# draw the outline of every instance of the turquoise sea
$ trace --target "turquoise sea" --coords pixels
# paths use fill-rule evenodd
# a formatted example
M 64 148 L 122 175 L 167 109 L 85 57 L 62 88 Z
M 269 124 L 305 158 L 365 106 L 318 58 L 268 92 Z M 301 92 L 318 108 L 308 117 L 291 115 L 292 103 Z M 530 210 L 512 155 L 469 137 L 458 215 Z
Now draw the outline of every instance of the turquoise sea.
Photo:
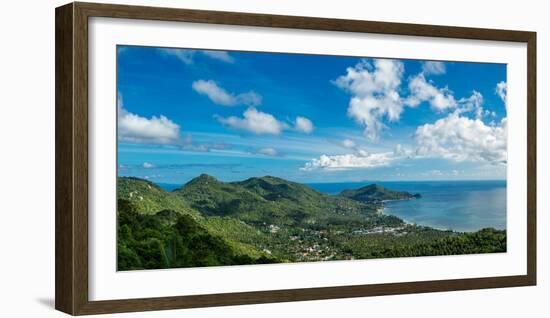
M 451 229 L 457 231 L 475 231 L 487 227 L 492 227 L 498 229 L 506 229 L 506 181 L 502 180 L 495 181 L 407 181 L 344 183 L 334 183 L 308 184 L 323 193 L 336 194 L 345 189 L 356 188 L 375 183 L 390 189 L 422 194 L 422 198 L 417 200 L 395 201 L 385 203 L 384 213 L 395 215 L 410 223 L 429 226 L 441 229 Z

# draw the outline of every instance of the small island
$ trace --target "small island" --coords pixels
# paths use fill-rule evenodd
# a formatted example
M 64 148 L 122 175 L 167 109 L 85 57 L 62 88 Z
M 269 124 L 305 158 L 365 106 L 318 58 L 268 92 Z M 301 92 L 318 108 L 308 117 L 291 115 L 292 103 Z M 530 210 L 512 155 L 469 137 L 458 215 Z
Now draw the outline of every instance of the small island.
M 421 198 L 421 194 L 417 193 L 416 194 L 412 194 L 408 192 L 400 191 L 389 190 L 382 186 L 373 184 L 357 189 L 348 189 L 341 192 L 340 195 L 357 201 L 369 203 L 383 202 L 387 201 L 404 200 L 417 199 Z

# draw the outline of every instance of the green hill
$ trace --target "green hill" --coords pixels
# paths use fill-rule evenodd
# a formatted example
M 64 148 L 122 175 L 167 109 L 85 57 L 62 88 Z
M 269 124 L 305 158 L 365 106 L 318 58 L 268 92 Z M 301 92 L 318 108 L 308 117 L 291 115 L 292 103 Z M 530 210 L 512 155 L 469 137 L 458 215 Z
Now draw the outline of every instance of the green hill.
M 139 214 L 131 202 L 121 199 L 118 203 L 118 237 L 117 241 L 118 255 L 118 270 L 125 270 L 171 268 L 213 266 L 239 264 L 275 263 L 277 259 L 264 255 L 252 255 L 234 246 L 220 235 L 214 234 L 208 229 L 188 215 L 166 210 L 161 211 L 156 214 Z
M 261 196 L 268 201 L 286 201 L 301 202 L 315 200 L 321 200 L 324 196 L 323 194 L 305 185 L 270 176 L 263 177 L 255 177 L 239 182 L 233 183 Z
M 358 189 L 350 189 L 342 191 L 340 195 L 357 201 L 364 202 L 378 202 L 390 200 L 401 200 L 416 199 L 422 196 L 419 194 L 412 194 L 408 192 L 389 190 L 382 186 L 374 184 L 370 184 L 372 185 L 365 186 Z
M 117 193 L 118 199 L 122 199 L 131 202 L 138 212 L 144 214 L 154 214 L 162 210 L 171 210 L 183 214 L 188 214 L 196 217 L 200 215 L 197 211 L 193 209 L 183 200 L 179 197 L 171 193 L 167 192 L 152 182 L 138 178 L 128 177 L 119 177 L 117 181 Z
M 262 197 L 247 190 L 237 185 L 222 182 L 206 174 L 203 174 L 198 177 L 191 180 L 181 188 L 172 192 L 182 199 L 190 203 L 191 206 L 207 216 L 230 216 L 243 210 L 244 206 L 239 205 L 246 204 L 250 206 L 263 205 L 267 202 Z
M 193 208 L 208 216 L 229 216 L 253 224 L 263 223 L 285 225 L 313 224 L 340 217 L 359 219 L 365 221 L 377 211 L 375 207 L 341 197 L 325 195 L 304 185 L 269 176 L 258 178 L 251 178 L 240 182 L 224 183 L 210 176 L 204 174 L 187 183 L 181 188 L 173 191 Z
M 257 246 L 259 242 L 268 240 L 265 235 L 246 223 L 229 217 L 215 217 L 204 215 L 200 212 L 192 207 L 183 197 L 173 192 L 168 192 L 164 190 L 157 185 L 149 181 L 137 178 L 122 177 L 118 179 L 118 202 L 125 201 L 131 204 L 134 211 L 141 215 L 152 215 L 164 225 L 170 226 L 174 224 L 179 215 L 189 215 L 208 232 L 221 238 L 236 252 L 253 257 L 259 257 L 265 254 Z

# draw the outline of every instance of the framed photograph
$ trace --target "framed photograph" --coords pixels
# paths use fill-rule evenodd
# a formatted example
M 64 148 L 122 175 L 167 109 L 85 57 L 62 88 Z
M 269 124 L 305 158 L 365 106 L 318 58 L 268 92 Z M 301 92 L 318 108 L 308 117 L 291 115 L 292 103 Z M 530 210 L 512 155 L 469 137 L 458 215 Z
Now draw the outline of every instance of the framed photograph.
M 536 33 L 531 32 L 349 20 L 83 3 L 71 3 L 56 9 L 56 309 L 75 315 L 246 304 L 536 285 Z

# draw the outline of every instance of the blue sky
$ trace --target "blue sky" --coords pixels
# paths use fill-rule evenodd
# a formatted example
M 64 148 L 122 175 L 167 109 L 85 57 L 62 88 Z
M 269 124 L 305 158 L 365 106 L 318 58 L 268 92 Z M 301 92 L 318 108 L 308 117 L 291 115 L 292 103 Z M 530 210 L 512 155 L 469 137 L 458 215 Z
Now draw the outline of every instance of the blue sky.
M 204 172 L 225 181 L 241 180 L 254 176 L 272 175 L 299 182 L 343 182 L 373 180 L 447 180 L 506 179 L 506 65 L 498 64 L 404 60 L 333 56 L 178 49 L 118 46 L 118 175 L 141 177 L 163 183 L 184 183 Z

